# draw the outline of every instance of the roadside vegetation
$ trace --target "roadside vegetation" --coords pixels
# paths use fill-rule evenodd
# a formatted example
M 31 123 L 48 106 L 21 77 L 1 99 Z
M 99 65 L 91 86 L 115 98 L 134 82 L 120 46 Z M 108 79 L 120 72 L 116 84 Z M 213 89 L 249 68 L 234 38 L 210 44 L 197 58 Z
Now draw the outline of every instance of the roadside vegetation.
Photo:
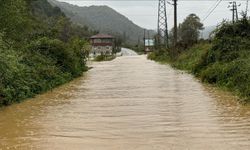
M 185 70 L 193 74 L 198 77 L 204 82 L 208 83 L 213 84 L 219 87 L 230 91 L 236 94 L 241 97 L 242 101 L 246 102 L 250 102 L 250 20 L 244 17 L 242 19 L 234 23 L 226 21 L 219 25 L 212 35 L 212 39 L 208 41 L 200 40 L 199 42 L 198 37 L 194 40 L 187 42 L 183 39 L 178 39 L 178 48 L 177 53 L 173 56 L 173 50 L 169 49 L 169 50 L 162 49 L 150 54 L 147 58 L 158 61 L 170 63 L 174 67 L 180 69 Z M 178 30 L 182 33 L 178 33 L 179 37 L 183 36 L 179 35 L 190 31 L 189 29 L 194 27 L 190 26 L 185 30 Z M 201 28 L 196 28 L 196 35 L 200 33 L 197 30 Z M 193 22 L 190 20 L 184 20 L 187 22 Z M 199 22 L 198 18 L 195 22 Z M 180 28 L 183 23 L 178 27 Z M 194 23 L 189 23 L 194 25 Z
M 111 61 L 115 59 L 117 57 L 114 55 L 98 55 L 100 56 L 96 56 L 94 59 L 94 61 L 100 62 L 101 61 Z
M 18 102 L 49 90 L 57 86 L 67 82 L 80 75 L 87 70 L 86 61 L 89 51 L 89 43 L 84 39 L 95 33 L 87 28 L 80 27 L 71 23 L 68 18 L 66 18 L 59 8 L 53 7 L 45 0 L 1 0 L 0 5 L 0 58 L 0 106 L 7 105 Z

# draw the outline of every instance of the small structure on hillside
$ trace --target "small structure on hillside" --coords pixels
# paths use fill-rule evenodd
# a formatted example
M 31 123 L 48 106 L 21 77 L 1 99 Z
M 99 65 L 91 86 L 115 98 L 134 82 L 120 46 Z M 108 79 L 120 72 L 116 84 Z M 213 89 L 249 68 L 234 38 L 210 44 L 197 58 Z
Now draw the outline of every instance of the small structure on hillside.
M 91 55 L 93 56 L 104 55 L 112 55 L 114 48 L 114 37 L 110 35 L 106 34 L 98 34 L 96 35 L 95 35 L 90 38 L 92 47 L 91 51 Z

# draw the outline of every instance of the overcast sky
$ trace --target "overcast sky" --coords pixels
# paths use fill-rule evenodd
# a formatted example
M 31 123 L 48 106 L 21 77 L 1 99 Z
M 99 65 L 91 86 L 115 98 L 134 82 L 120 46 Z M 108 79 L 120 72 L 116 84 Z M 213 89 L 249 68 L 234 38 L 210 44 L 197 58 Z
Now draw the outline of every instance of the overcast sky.
M 81 6 L 102 5 L 106 5 L 114 9 L 118 12 L 124 15 L 138 25 L 144 28 L 153 29 L 157 29 L 157 18 L 158 0 L 134 0 L 136 1 L 130 0 L 97 0 L 99 1 L 93 0 L 58 0 Z M 197 0 L 193 1 L 189 0 L 178 0 L 178 22 L 182 22 L 183 20 L 188 14 L 193 13 L 197 14 L 202 20 L 209 14 L 210 10 L 216 6 L 216 0 L 206 1 L 208 0 Z M 205 26 L 209 26 L 216 25 L 224 19 L 231 19 L 232 13 L 228 7 L 229 3 L 229 0 L 222 0 L 222 1 L 208 18 L 203 22 Z M 167 4 L 167 9 L 168 25 L 170 29 L 173 25 L 173 6 Z M 239 13 L 246 10 L 246 0 L 242 1 L 237 0 L 237 3 L 242 5 L 238 7 Z

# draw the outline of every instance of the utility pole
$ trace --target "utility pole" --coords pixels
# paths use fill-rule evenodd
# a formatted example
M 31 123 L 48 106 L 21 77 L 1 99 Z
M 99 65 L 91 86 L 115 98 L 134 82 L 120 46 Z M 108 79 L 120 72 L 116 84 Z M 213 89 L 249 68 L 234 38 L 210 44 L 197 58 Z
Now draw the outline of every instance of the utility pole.
M 236 17 L 237 22 L 238 20 L 238 9 L 235 1 L 235 5 Z
M 149 29 L 147 33 L 148 33 L 148 40 L 147 38 L 148 42 L 148 46 L 149 48 L 150 44 L 149 38 L 150 40 Z
M 235 21 L 238 21 L 238 11 L 237 6 L 239 6 L 241 5 L 237 5 L 236 2 L 237 1 L 232 1 L 234 2 L 229 2 L 230 5 L 227 7 L 232 7 L 232 9 L 230 9 L 232 12 L 232 22 L 235 23 Z
M 174 4 L 174 46 L 176 49 L 177 43 L 177 0 L 173 0 L 174 2 L 173 6 Z
M 248 8 L 249 0 L 247 0 L 246 3 L 246 10 L 245 14 L 246 12 L 246 18 L 248 13 Z
M 229 2 L 230 6 L 229 4 L 228 8 L 232 7 L 232 9 L 230 9 L 232 12 L 232 22 L 235 23 L 235 2 L 233 1 L 234 2 Z
M 167 23 L 166 6 L 166 0 L 159 0 L 158 7 L 158 43 L 160 46 L 164 46 L 165 48 L 168 47 L 168 28 Z
M 138 37 L 137 46 L 138 51 L 140 48 L 140 37 Z
M 235 23 L 235 6 L 233 1 L 233 5 L 232 8 L 233 6 L 232 11 L 233 13 L 232 17 L 233 19 L 233 23 Z
M 145 46 L 146 42 L 145 44 L 146 34 L 146 29 L 144 29 L 144 37 L 143 38 L 144 50 L 145 52 Z

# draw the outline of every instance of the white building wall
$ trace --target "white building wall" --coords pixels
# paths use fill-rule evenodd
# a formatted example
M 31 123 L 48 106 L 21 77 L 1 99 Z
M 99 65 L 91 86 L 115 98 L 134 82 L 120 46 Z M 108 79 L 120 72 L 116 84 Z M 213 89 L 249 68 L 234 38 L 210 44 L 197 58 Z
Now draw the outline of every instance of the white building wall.
M 111 55 L 112 53 L 112 46 L 92 46 L 92 49 L 91 54 L 94 55 L 99 55 L 104 54 Z

